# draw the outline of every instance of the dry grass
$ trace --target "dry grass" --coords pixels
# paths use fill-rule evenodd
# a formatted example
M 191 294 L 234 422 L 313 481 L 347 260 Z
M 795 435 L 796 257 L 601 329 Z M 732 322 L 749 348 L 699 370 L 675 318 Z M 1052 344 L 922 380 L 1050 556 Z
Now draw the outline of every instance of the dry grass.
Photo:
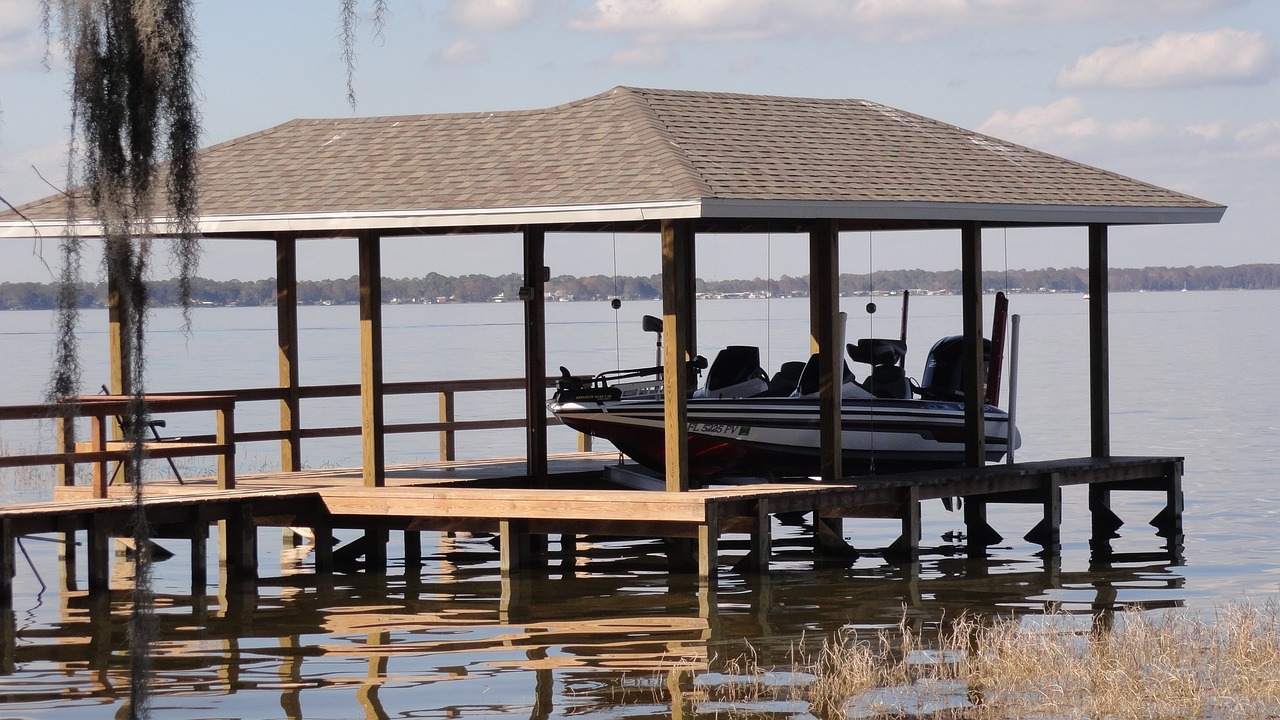
M 792 669 L 784 673 L 761 669 L 750 656 L 725 664 L 721 681 L 703 684 L 699 712 L 738 717 L 774 715 L 780 703 L 818 718 L 932 718 L 936 720 L 990 720 L 1010 718 L 1280 718 L 1280 606 L 1273 600 L 1261 606 L 1246 604 L 1228 606 L 1211 619 L 1184 612 L 1162 614 L 1120 613 L 1112 622 L 1058 613 L 1032 617 L 995 619 L 964 616 L 929 633 L 914 631 L 903 622 L 897 630 L 865 635 L 849 629 L 823 644 L 816 654 L 795 650 Z

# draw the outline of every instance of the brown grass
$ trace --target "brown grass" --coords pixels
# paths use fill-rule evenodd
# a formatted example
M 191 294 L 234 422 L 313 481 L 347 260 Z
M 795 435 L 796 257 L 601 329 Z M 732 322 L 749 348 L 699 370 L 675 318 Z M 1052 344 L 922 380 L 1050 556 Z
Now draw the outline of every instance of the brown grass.
M 993 619 L 967 615 L 927 633 L 912 630 L 904 621 L 896 630 L 871 634 L 845 630 L 813 652 L 793 651 L 793 668 L 782 673 L 762 670 L 749 655 L 723 665 L 720 683 L 703 684 L 701 711 L 738 717 L 766 715 L 764 704 L 783 702 L 818 718 L 932 718 L 936 720 L 992 720 L 1010 718 L 1280 718 L 1280 604 L 1272 600 L 1263 605 L 1231 605 L 1209 618 L 1187 612 L 1118 614 L 1113 620 L 1054 613 L 1033 617 Z

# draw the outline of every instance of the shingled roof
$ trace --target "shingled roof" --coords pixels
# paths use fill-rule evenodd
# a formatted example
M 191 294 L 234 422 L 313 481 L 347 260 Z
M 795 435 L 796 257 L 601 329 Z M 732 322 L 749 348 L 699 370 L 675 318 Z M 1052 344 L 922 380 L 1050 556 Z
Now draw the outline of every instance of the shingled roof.
M 619 87 L 605 93 L 548 109 L 365 118 L 295 120 L 205 149 L 201 154 L 201 227 L 208 235 L 283 232 L 338 235 L 361 229 L 404 232 L 542 224 L 585 228 L 677 218 L 804 220 L 826 218 L 909 227 L 971 221 L 999 224 L 1155 224 L 1218 221 L 1223 206 L 866 100 L 798 98 Z M 55 196 L 19 208 L 39 226 L 60 227 L 63 201 Z M 0 236 L 30 236 L 31 226 L 11 212 L 0 216 Z

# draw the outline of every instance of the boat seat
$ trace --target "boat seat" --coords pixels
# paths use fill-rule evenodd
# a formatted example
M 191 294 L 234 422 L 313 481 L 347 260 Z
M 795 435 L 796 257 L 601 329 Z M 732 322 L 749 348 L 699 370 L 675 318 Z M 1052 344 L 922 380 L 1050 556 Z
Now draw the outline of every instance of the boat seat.
M 819 376 L 818 361 L 819 355 L 815 352 L 805 365 L 793 397 L 810 397 L 819 395 Z M 855 377 L 847 363 L 842 361 L 843 379 L 841 391 L 842 398 L 871 397 L 870 393 L 857 384 Z
M 907 352 L 906 341 L 886 338 L 861 338 L 856 344 L 852 343 L 845 345 L 850 357 L 853 361 L 877 366 L 898 364 Z
M 760 366 L 760 357 L 759 348 L 755 346 L 728 346 L 720 351 L 708 370 L 706 383 L 694 393 L 694 397 L 724 398 L 729 397 L 751 397 L 767 392 L 769 388 L 768 376 Z
M 796 391 L 801 376 L 805 367 L 805 363 L 798 361 L 789 361 L 782 364 L 779 370 L 769 382 L 769 386 L 765 395 L 769 397 L 789 397 Z
M 911 385 L 905 374 L 904 370 L 896 365 L 876 365 L 863 384 L 864 388 L 876 397 L 908 399 L 912 397 Z

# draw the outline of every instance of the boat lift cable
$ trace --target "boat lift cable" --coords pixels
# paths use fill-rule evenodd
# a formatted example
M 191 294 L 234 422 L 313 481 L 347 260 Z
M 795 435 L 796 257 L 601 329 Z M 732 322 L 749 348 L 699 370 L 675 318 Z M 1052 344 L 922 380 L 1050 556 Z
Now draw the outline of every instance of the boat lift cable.
M 772 286 L 771 254 L 772 234 L 770 231 L 766 238 L 766 286 L 765 290 L 766 308 L 766 344 L 765 348 L 766 354 L 765 366 L 772 369 L 771 358 L 772 334 L 771 325 L 771 314 Z
M 868 302 L 866 306 L 866 311 L 868 315 L 868 337 L 874 338 L 874 317 L 877 308 L 874 299 L 874 240 L 873 231 L 868 230 L 868 262 L 867 285 Z M 870 418 L 871 425 L 868 443 L 869 451 L 869 474 L 876 475 L 875 458 L 875 398 L 874 393 L 868 403 L 871 409 Z
M 615 368 L 620 370 L 622 366 L 620 358 L 620 325 L 619 310 L 621 306 L 621 297 L 618 290 L 617 250 L 616 245 L 616 231 L 612 235 L 613 288 L 613 296 L 610 300 L 611 307 L 613 308 L 615 315 L 614 321 L 615 327 Z
M 1007 295 L 1009 291 L 1009 268 L 1008 257 L 1007 234 L 1008 227 L 1003 228 L 1003 239 L 1002 243 L 1003 247 L 1004 263 L 1004 291 Z

